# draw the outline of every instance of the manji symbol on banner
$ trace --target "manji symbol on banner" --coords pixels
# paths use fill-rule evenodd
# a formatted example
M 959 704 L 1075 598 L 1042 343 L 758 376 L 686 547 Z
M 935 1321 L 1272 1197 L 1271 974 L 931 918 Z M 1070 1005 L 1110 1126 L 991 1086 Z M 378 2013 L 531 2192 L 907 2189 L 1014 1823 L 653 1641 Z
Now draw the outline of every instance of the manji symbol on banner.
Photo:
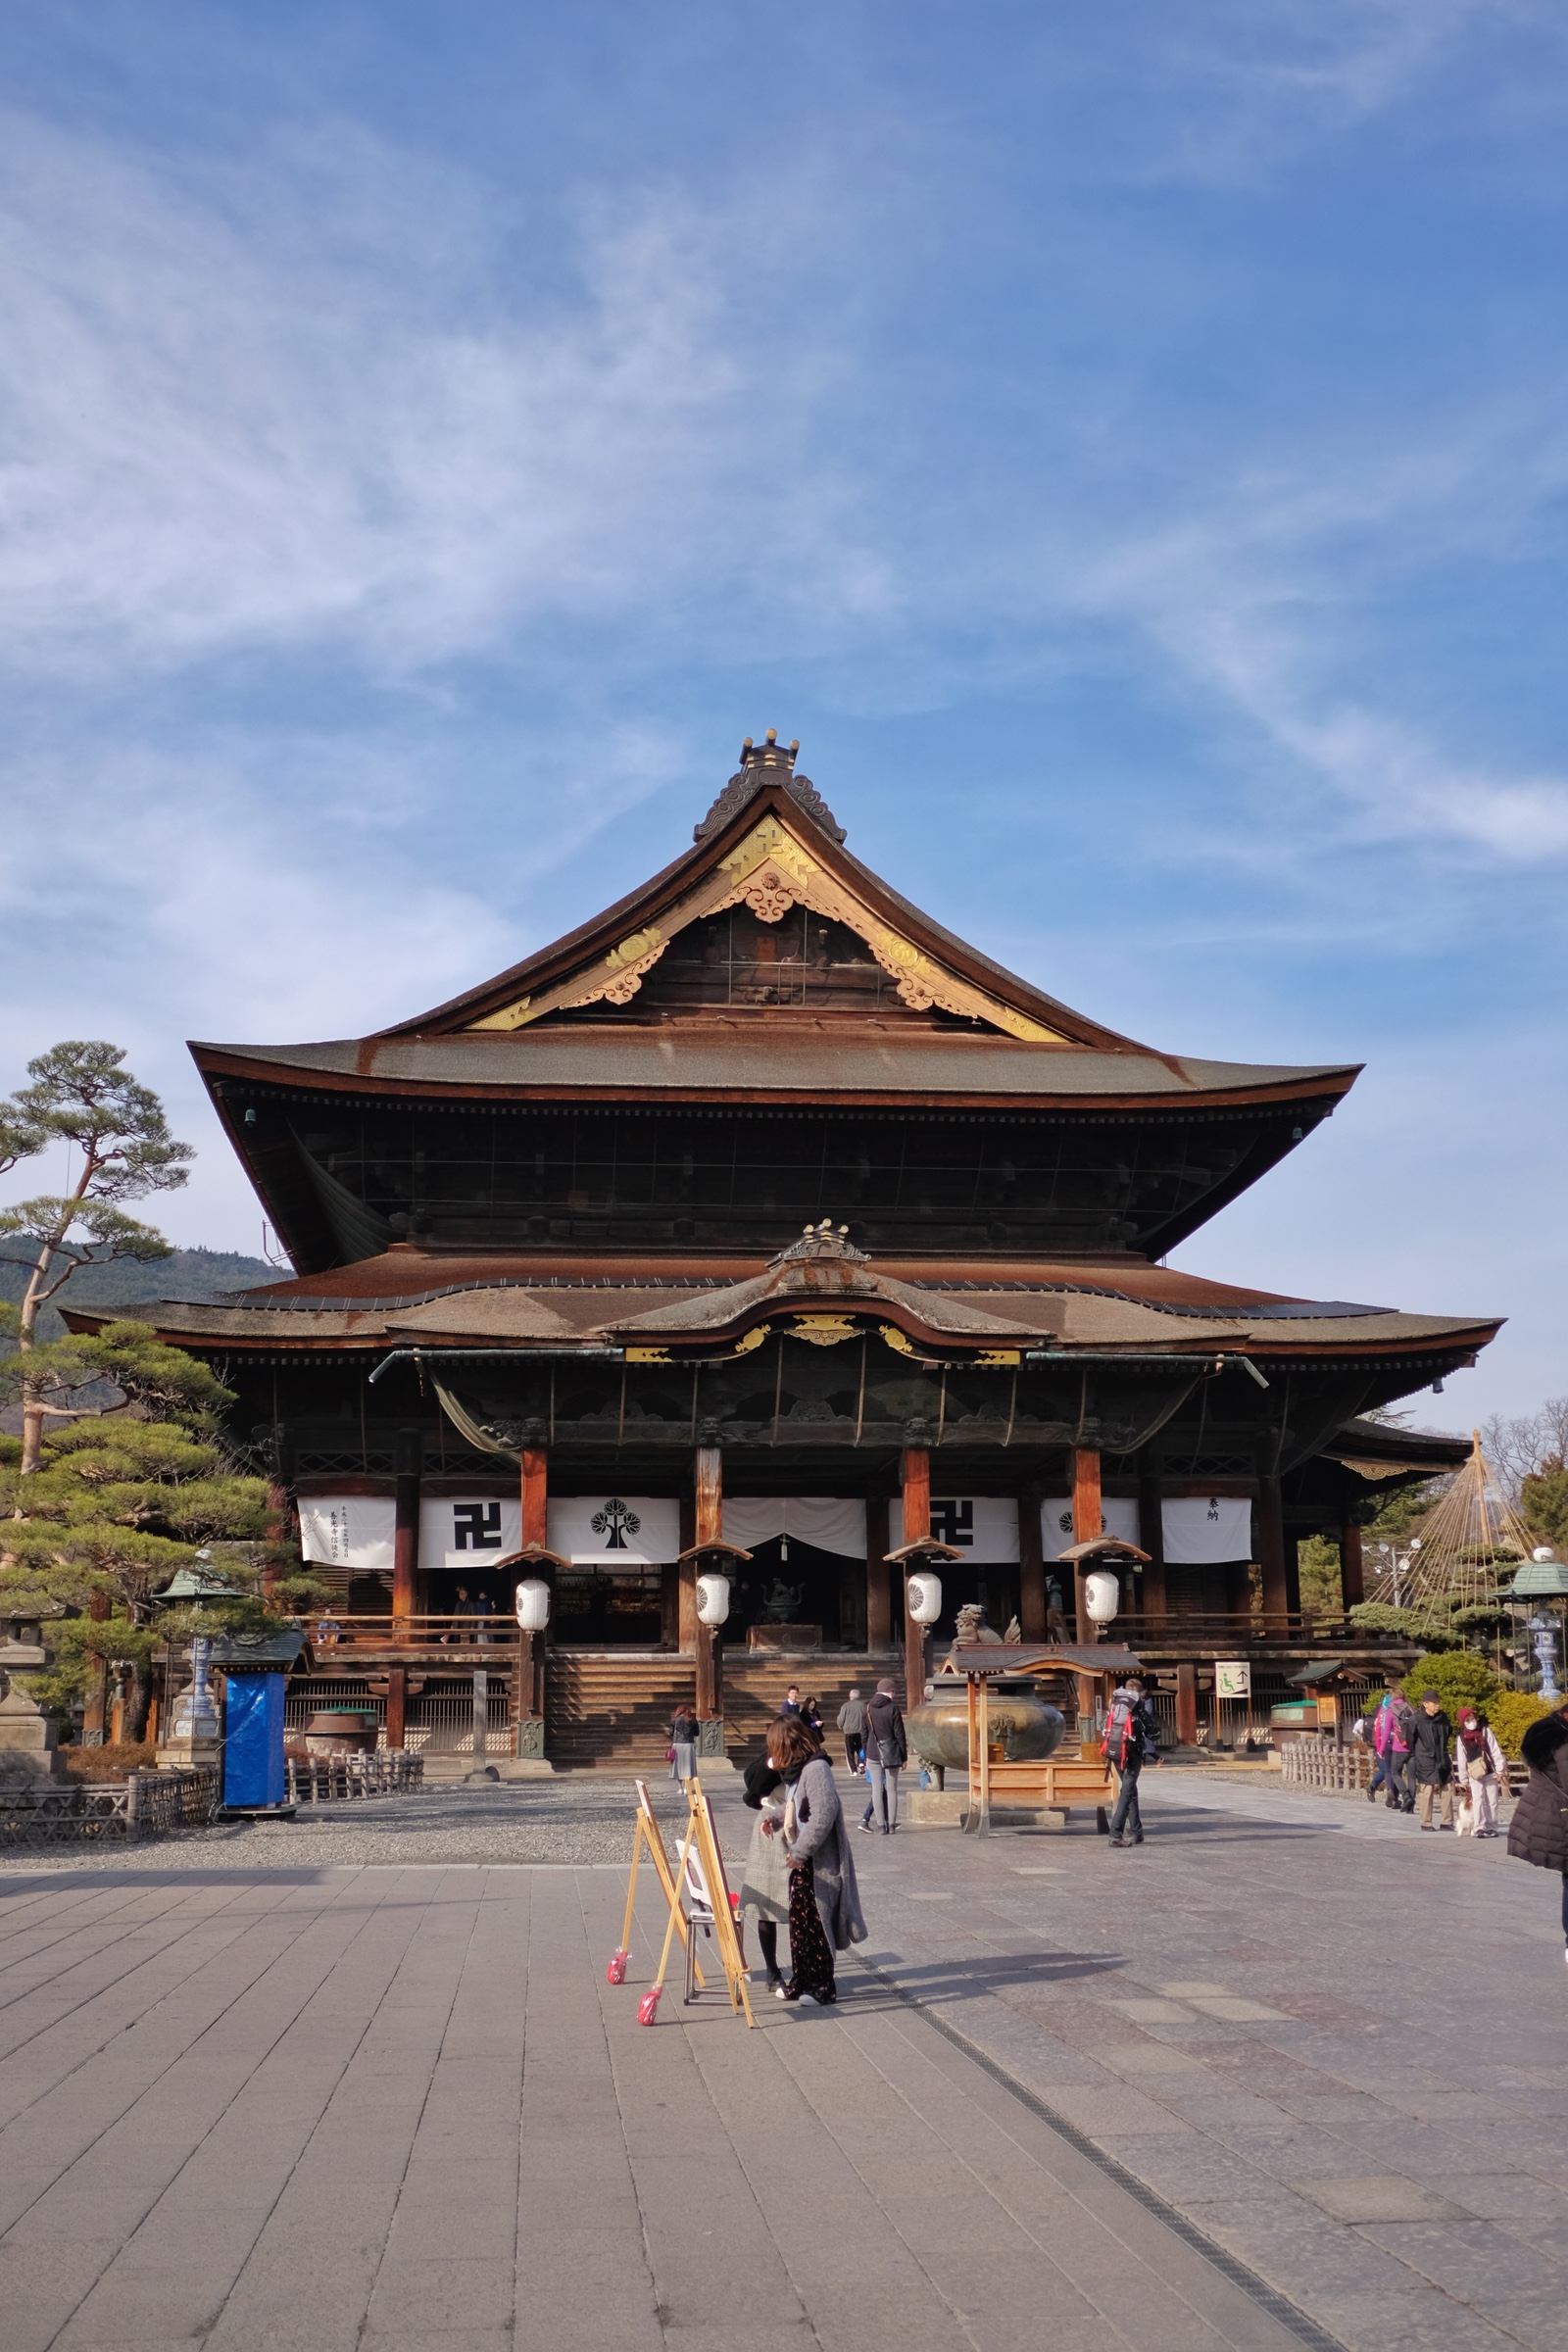
M 455 1504 L 453 1511 L 454 1549 L 477 1552 L 492 1551 L 499 1552 L 503 1547 L 501 1502 L 474 1501 Z

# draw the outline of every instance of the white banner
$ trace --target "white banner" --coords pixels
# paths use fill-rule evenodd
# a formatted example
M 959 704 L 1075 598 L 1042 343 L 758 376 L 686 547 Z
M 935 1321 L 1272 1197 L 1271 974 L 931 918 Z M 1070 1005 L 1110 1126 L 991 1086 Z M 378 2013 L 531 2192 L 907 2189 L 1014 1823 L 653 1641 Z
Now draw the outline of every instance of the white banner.
M 1044 1498 L 1041 1507 L 1043 1555 L 1046 1560 L 1056 1560 L 1075 1541 L 1072 1497 L 1062 1495 Z M 1139 1511 L 1137 1498 L 1106 1495 L 1102 1498 L 1102 1533 L 1139 1546 Z
M 1167 1497 L 1162 1504 L 1164 1556 L 1168 1565 L 1200 1565 L 1249 1561 L 1252 1558 L 1251 1506 L 1249 1499 L 1223 1496 Z
M 391 1572 L 394 1564 L 395 1502 L 390 1497 L 357 1496 L 302 1496 L 299 1505 L 302 1556 L 308 1562 L 369 1571 Z
M 419 1563 L 425 1569 L 480 1568 L 513 1556 L 521 1546 L 521 1496 L 422 1499 L 420 1509 Z
M 662 1565 L 675 1563 L 680 1551 L 680 1505 L 677 1499 L 612 1494 L 550 1498 L 548 1509 L 549 1548 L 578 1564 L 608 1567 Z
M 750 1550 L 782 1535 L 839 1556 L 863 1560 L 866 1555 L 866 1510 L 863 1498 L 819 1497 L 724 1497 L 723 1530 L 725 1539 Z
M 1015 1498 L 983 1496 L 954 1497 L 933 1493 L 930 1504 L 930 1535 L 938 1541 L 952 1544 L 979 1564 L 1006 1564 L 1018 1561 L 1018 1506 Z M 890 1549 L 897 1550 L 905 1542 L 902 1498 L 895 1498 L 890 1505 Z

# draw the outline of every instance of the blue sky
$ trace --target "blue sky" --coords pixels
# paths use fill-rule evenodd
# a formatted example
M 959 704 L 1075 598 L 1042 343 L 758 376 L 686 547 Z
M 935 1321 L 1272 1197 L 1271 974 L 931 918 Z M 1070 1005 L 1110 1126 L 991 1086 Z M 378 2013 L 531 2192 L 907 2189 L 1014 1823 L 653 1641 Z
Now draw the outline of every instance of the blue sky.
M 1422 1410 L 1448 1427 L 1565 1391 L 1563 1212 L 1568 763 L 1562 636 L 1568 555 L 1568 317 L 1563 298 L 1568 17 L 1528 0 L 830 7 L 378 5 L 63 5 L 0 17 L 0 780 L 6 1066 L 71 1033 L 121 1040 L 202 1156 L 164 1221 L 176 1241 L 256 1250 L 261 1218 L 195 1089 L 181 1040 L 352 1035 L 435 1002 L 584 917 L 674 854 L 731 768 L 741 736 L 779 726 L 867 859 L 937 915 L 1073 1004 L 1164 1049 L 1236 1058 L 1367 1061 L 1351 1101 L 1295 1160 L 1186 1247 L 1181 1263 L 1310 1294 L 1513 1318 L 1489 1359 Z

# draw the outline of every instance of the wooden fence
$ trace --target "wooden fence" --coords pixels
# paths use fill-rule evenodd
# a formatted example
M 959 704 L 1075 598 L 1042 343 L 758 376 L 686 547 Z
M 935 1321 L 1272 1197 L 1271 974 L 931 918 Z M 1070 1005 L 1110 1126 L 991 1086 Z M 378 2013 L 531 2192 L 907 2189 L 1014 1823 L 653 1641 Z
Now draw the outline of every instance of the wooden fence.
M 300 1759 L 290 1756 L 286 1763 L 286 1795 L 289 1802 L 322 1802 L 334 1799 L 365 1798 L 417 1791 L 423 1788 L 423 1757 L 417 1753 L 385 1750 L 372 1753 L 341 1752 L 328 1756 Z
M 204 1826 L 211 1822 L 219 1799 L 219 1773 L 214 1765 L 129 1772 L 123 1784 L 50 1783 L 0 1790 L 0 1849 L 84 1842 L 137 1842 L 179 1828 Z

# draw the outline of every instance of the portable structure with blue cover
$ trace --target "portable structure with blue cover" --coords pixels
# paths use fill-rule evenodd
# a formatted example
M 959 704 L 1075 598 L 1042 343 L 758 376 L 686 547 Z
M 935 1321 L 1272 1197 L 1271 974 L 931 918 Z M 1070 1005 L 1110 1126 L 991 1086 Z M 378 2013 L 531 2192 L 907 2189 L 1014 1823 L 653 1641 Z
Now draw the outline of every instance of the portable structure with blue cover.
M 255 1811 L 281 1808 L 285 1803 L 284 1698 L 286 1679 L 303 1645 L 303 1635 L 291 1632 L 262 1637 L 231 1636 L 214 1643 L 212 1662 L 226 1678 L 222 1722 L 222 1805 L 227 1810 Z

